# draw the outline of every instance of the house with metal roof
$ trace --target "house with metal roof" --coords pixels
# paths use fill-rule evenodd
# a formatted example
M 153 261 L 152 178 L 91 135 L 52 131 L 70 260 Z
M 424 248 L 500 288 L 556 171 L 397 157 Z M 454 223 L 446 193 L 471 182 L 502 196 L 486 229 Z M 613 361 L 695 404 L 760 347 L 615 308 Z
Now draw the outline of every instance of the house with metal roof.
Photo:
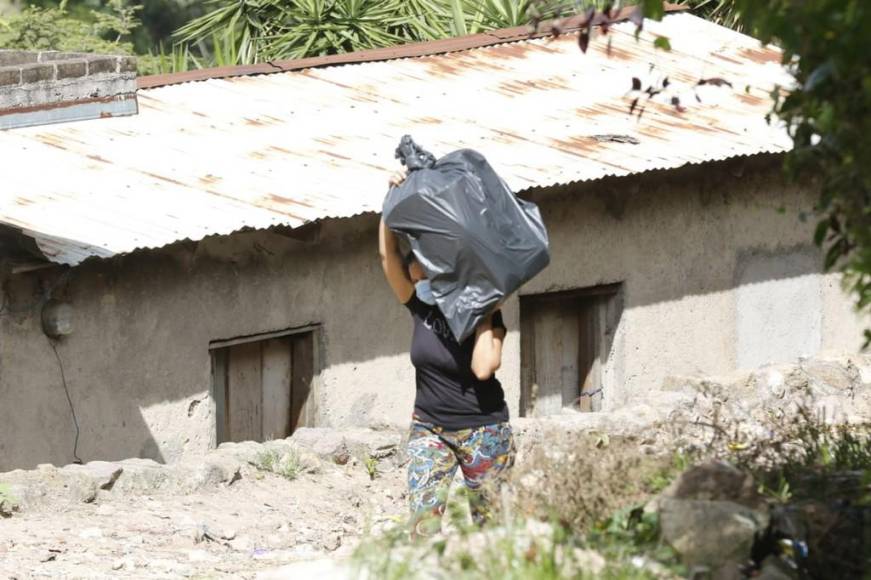
M 780 167 L 791 142 L 783 127 L 767 120 L 773 88 L 789 84 L 777 49 L 686 13 L 670 13 L 660 22 L 647 22 L 638 40 L 632 22 L 618 24 L 581 54 L 572 25 L 556 36 L 515 29 L 444 41 L 330 57 L 139 78 L 131 90 L 127 61 L 75 67 L 39 54 L 8 75 L 22 97 L 0 110 L 3 175 L 0 201 L 0 471 L 42 463 L 141 456 L 167 461 L 229 441 L 284 437 L 300 426 L 402 425 L 410 420 L 415 378 L 408 356 L 411 324 L 383 281 L 376 247 L 378 215 L 399 140 L 405 133 L 438 155 L 464 147 L 481 151 L 516 193 L 539 204 L 550 233 L 552 264 L 504 305 L 508 333 L 500 375 L 514 417 L 611 410 L 653 394 L 670 374 L 720 373 L 824 353 L 856 352 L 863 329 L 835 274 L 822 274 L 820 253 L 812 244 L 814 191 L 784 182 Z M 79 94 L 67 75 L 76 70 L 107 88 Z M 63 92 L 74 100 L 29 104 L 21 99 Z M 657 36 L 670 38 L 670 52 L 653 48 Z

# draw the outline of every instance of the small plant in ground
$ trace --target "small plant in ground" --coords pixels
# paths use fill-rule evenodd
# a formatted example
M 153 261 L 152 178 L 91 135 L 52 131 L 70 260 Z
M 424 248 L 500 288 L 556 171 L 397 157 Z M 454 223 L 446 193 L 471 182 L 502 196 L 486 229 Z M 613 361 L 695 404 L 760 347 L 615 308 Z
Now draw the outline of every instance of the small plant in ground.
M 644 562 L 655 565 L 676 575 L 685 575 L 686 571 L 681 565 L 677 553 L 669 546 L 660 540 L 660 530 L 658 513 L 645 511 L 642 503 L 617 510 L 609 517 L 597 524 L 587 535 L 590 545 L 607 557 L 617 561 Z
M 304 470 L 304 466 L 298 453 L 294 450 L 290 450 L 282 454 L 273 449 L 268 449 L 260 452 L 252 463 L 258 470 L 274 473 L 290 480 L 296 479 Z
M 367 454 L 364 461 L 364 465 L 370 480 L 374 480 L 378 474 L 378 459 L 371 455 Z
M 783 472 L 781 472 L 777 480 L 777 484 L 773 487 L 763 482 L 759 484 L 758 489 L 760 494 L 778 503 L 784 504 L 790 501 L 792 497 L 792 493 L 789 482 L 784 476 Z
M 264 471 L 272 472 L 280 457 L 277 451 L 273 450 L 265 450 L 258 453 L 258 454 L 252 464 L 259 470 Z
M 0 483 L 0 517 L 10 517 L 14 511 L 17 511 L 18 507 L 18 500 L 12 493 L 11 488 L 8 484 Z

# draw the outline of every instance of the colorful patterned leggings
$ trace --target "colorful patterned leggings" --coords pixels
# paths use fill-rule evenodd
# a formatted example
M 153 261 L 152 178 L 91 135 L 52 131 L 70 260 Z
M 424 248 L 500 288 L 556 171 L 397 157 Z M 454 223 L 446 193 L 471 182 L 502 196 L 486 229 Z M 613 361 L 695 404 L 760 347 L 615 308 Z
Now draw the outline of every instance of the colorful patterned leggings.
M 488 519 L 489 511 L 483 486 L 487 483 L 499 481 L 513 464 L 515 451 L 512 431 L 509 423 L 500 423 L 474 428 L 452 431 L 415 419 L 412 423 L 408 446 L 409 465 L 408 470 L 409 497 L 412 516 L 413 534 L 426 535 L 438 530 L 444 511 L 449 488 L 458 467 L 462 470 L 468 494 L 473 521 L 480 524 Z

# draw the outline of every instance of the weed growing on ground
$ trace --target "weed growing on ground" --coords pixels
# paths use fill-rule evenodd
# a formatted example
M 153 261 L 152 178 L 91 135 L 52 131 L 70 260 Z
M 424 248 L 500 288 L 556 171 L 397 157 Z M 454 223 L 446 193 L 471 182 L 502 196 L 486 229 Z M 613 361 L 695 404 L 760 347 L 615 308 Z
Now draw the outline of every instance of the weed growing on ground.
M 674 572 L 647 559 L 614 550 L 612 556 L 590 549 L 591 544 L 557 523 L 519 518 L 481 528 L 454 521 L 454 533 L 415 540 L 409 539 L 407 528 L 397 527 L 380 536 L 364 540 L 355 552 L 353 560 L 361 577 L 392 580 L 421 578 L 458 580 L 488 578 L 511 580 L 554 580 L 568 578 L 584 580 L 596 578 L 615 579 L 635 579 L 676 578 Z
M 12 493 L 11 488 L 8 484 L 0 483 L 0 517 L 10 517 L 13 511 L 18 510 L 18 500 Z
M 627 561 L 649 560 L 648 564 L 655 563 L 674 574 L 682 577 L 687 571 L 681 566 L 677 552 L 660 540 L 660 530 L 658 513 L 646 511 L 642 503 L 617 510 L 611 516 L 595 525 L 586 535 L 589 545 L 609 559 L 617 561 Z
M 370 480 L 374 480 L 378 474 L 378 459 L 372 456 L 367 454 L 364 461 L 364 465 Z
M 282 454 L 275 450 L 271 449 L 260 452 L 255 458 L 253 464 L 258 470 L 274 473 L 283 477 L 289 480 L 294 480 L 304 471 L 304 467 L 299 455 L 295 450 L 290 450 Z

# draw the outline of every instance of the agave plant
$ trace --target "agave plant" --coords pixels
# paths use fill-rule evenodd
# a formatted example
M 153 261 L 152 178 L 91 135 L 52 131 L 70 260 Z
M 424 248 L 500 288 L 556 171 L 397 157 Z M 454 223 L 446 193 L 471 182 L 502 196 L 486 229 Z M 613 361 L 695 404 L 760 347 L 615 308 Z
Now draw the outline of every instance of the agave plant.
M 691 8 L 694 14 L 716 23 L 739 31 L 742 29 L 740 13 L 736 5 L 735 0 L 681 0 L 680 4 L 685 5 Z
M 442 0 L 295 0 L 291 2 L 284 0 L 212 0 L 210 4 L 213 9 L 175 32 L 179 42 L 211 45 L 210 40 L 216 35 L 234 39 L 236 63 L 250 63 L 267 60 L 321 55 L 394 45 L 410 41 L 441 38 L 449 35 L 445 5 Z
M 432 0 L 208 0 L 209 11 L 175 32 L 180 44 L 194 46 L 204 61 L 223 64 L 245 64 L 269 60 L 324 55 L 481 32 L 498 28 L 517 26 L 540 20 L 559 17 L 591 8 L 637 4 L 639 0 Z M 733 0 L 682 0 L 698 13 L 728 26 L 734 26 L 738 19 Z

